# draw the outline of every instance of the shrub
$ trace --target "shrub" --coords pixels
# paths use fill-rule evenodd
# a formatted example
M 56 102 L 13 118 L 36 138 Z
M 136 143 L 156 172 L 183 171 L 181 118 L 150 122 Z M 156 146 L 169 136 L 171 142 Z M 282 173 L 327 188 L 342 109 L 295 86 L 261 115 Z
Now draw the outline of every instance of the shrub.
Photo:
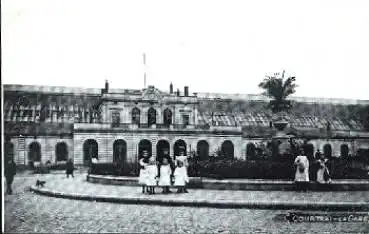
M 48 166 L 49 170 L 66 170 L 67 166 L 67 164 L 65 163 L 61 164 L 55 164 Z
M 124 163 L 123 167 L 117 164 L 109 163 L 99 163 L 95 164 L 91 164 L 90 174 L 107 175 L 126 176 L 137 176 L 135 163 Z
M 269 161 L 265 160 L 261 161 L 247 161 L 235 159 L 231 160 L 218 160 L 210 161 L 212 160 L 202 161 L 198 162 L 196 166 L 194 161 L 191 161 L 188 169 L 189 176 L 198 176 L 222 179 L 223 178 L 235 178 L 258 179 L 292 179 L 294 175 L 294 168 L 293 164 L 289 164 L 281 162 Z
M 45 174 L 50 173 L 50 172 L 49 168 L 45 165 L 44 164 L 40 164 L 36 166 L 35 165 L 33 172 L 35 174 Z
M 368 171 L 365 169 L 367 165 L 367 164 L 359 160 L 355 160 L 354 158 L 335 158 L 330 161 L 328 161 L 327 165 L 330 171 L 331 177 L 333 179 L 369 179 Z

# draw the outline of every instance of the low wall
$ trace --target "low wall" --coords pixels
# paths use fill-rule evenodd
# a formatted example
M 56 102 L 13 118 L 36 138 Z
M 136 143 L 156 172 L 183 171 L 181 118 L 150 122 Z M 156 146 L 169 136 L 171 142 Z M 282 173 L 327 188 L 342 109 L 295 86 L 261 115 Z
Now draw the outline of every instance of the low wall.
M 257 180 L 259 179 L 251 180 L 239 180 L 235 179 L 231 180 L 219 180 L 196 177 L 191 177 L 188 186 L 190 188 L 197 188 L 217 190 L 246 190 L 279 191 L 292 191 L 296 189 L 293 181 L 283 180 Z M 319 191 L 369 191 L 369 181 L 357 180 L 336 180 L 329 184 L 319 184 L 312 182 L 308 185 L 310 190 Z M 93 183 L 116 185 L 139 186 L 137 177 L 121 177 L 97 175 L 87 175 L 87 181 Z

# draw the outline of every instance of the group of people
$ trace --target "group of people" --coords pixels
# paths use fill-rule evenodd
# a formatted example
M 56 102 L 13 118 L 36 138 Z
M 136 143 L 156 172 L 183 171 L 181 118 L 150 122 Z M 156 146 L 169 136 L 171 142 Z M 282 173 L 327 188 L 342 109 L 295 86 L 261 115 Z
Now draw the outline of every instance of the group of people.
M 295 180 L 296 186 L 298 190 L 302 190 L 306 191 L 308 187 L 310 180 L 310 179 L 309 175 L 311 171 L 314 176 L 315 173 L 315 181 L 320 184 L 330 183 L 331 180 L 329 170 L 326 164 L 328 160 L 320 156 L 319 151 L 318 152 L 318 153 L 313 161 L 313 162 L 309 162 L 309 159 L 305 155 L 303 150 L 302 149 L 300 153 L 295 159 L 294 163 L 296 167 Z M 315 166 L 311 167 L 311 163 L 315 164 L 313 165 Z
M 154 158 L 147 155 L 143 155 L 145 156 L 139 160 L 140 167 L 139 178 L 139 182 L 142 186 L 142 193 L 148 192 L 150 194 L 155 194 L 155 187 L 162 187 L 162 193 L 171 193 L 170 188 L 172 185 L 177 187 L 177 193 L 187 193 L 186 185 L 189 181 L 187 170 L 187 158 L 183 155 L 176 157 L 175 163 L 170 163 L 170 157 L 164 157 L 161 163 L 157 162 Z

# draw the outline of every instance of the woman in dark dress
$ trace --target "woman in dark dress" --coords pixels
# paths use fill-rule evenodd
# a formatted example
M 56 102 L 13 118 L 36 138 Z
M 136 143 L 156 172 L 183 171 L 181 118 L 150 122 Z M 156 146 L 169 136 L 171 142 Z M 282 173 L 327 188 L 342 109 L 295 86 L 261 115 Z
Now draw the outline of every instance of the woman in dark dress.
M 7 194 L 12 194 L 12 186 L 11 188 L 14 178 L 14 177 L 16 173 L 16 165 L 14 161 L 15 160 L 8 160 L 7 164 L 5 166 L 5 174 L 7 186 Z

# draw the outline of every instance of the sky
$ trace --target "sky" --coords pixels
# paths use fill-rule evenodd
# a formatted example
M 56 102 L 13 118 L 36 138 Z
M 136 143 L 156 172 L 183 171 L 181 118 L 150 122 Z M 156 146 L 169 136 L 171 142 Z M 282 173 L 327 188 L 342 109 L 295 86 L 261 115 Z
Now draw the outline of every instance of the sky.
M 256 1 L 214 0 L 158 1 L 148 0 L 117 1 L 109 0 L 102 1 L 88 0 L 2 0 L 1 12 L 2 16 L 2 76 L 4 84 L 27 84 L 103 88 L 105 79 L 109 79 L 110 87 L 140 89 L 144 87 L 144 72 L 147 72 L 147 85 L 153 85 L 162 90 L 168 90 L 170 82 L 182 91 L 184 86 L 189 86 L 190 92 L 200 92 L 256 94 L 262 93 L 257 84 L 266 76 L 286 70 L 286 76 L 295 76 L 298 86 L 295 96 L 336 98 L 369 99 L 369 0 L 260 0 Z M 146 53 L 146 68 L 143 64 L 143 53 Z

